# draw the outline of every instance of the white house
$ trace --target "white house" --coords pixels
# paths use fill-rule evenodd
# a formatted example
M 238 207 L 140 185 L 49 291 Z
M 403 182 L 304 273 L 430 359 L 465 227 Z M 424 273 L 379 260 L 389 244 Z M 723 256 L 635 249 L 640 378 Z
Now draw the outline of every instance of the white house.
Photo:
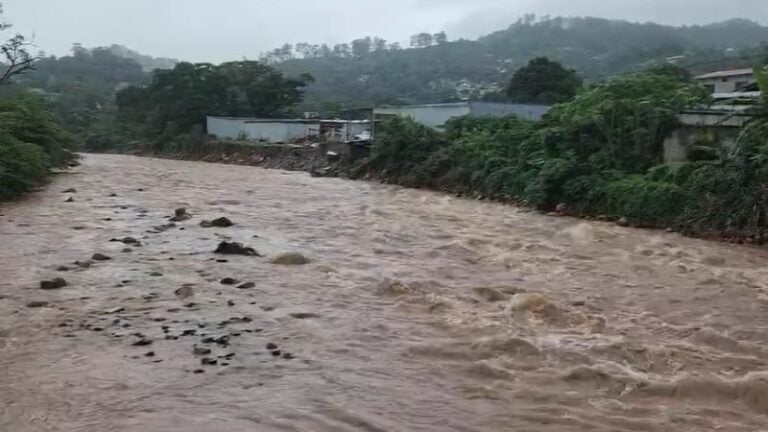
M 522 119 L 533 120 L 539 120 L 551 107 L 544 105 L 477 102 L 459 102 L 455 103 L 450 103 L 374 108 L 374 118 L 379 119 L 394 116 L 409 117 L 421 124 L 432 127 L 441 127 L 451 119 L 464 116 L 470 116 L 479 117 L 483 116 L 500 117 L 514 115 Z
M 752 69 L 735 69 L 731 70 L 718 71 L 709 73 L 695 77 L 698 82 L 709 90 L 713 94 L 732 94 L 741 91 L 746 87 L 752 84 L 756 83 Z

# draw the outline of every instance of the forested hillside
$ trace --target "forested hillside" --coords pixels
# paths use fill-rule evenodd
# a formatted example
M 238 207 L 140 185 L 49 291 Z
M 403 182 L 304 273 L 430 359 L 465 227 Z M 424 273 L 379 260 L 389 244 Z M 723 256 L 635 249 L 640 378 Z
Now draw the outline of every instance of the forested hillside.
M 364 38 L 331 47 L 304 43 L 284 46 L 265 55 L 264 60 L 275 64 L 291 76 L 309 71 L 317 80 L 308 90 L 306 109 L 328 110 L 341 105 L 352 105 L 438 102 L 479 97 L 502 90 L 513 72 L 532 58 L 544 56 L 558 61 L 580 73 L 587 81 L 597 81 L 619 73 L 642 69 L 672 57 L 686 56 L 677 60 L 695 72 L 726 67 L 752 66 L 763 55 L 762 44 L 768 41 L 768 28 L 747 20 L 735 20 L 703 26 L 673 27 L 649 23 L 642 24 L 593 18 L 547 18 L 538 20 L 530 15 L 504 30 L 493 33 L 474 41 L 463 40 L 448 42 L 443 34 L 413 36 L 410 50 L 377 38 Z

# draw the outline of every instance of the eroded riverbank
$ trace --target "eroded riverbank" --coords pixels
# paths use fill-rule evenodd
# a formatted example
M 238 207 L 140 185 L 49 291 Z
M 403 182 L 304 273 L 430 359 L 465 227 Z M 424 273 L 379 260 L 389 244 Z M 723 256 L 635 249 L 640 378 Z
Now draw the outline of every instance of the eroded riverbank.
M 79 169 L 59 177 L 46 191 L 0 207 L 0 349 L 0 430 L 19 431 L 361 431 L 460 431 L 705 430 L 756 431 L 768 424 L 768 274 L 765 250 L 699 241 L 672 234 L 625 229 L 613 225 L 549 217 L 502 205 L 460 199 L 429 192 L 249 167 L 89 154 Z M 221 240 L 239 241 L 265 255 L 222 257 L 212 253 Z M 305 254 L 312 262 L 295 268 L 273 265 L 268 257 L 293 250 Z M 186 207 L 194 218 L 160 231 L 177 207 Z M 221 216 L 229 217 L 236 225 L 228 228 L 201 228 L 199 222 Z M 63 276 L 69 286 L 41 292 L 39 282 Z M 73 265 L 97 253 L 113 258 L 84 268 Z M 225 277 L 256 286 L 244 289 L 220 284 Z M 141 247 L 109 240 L 126 236 L 141 241 Z M 27 308 L 29 301 L 48 301 L 47 308 Z M 215 359 L 217 364 L 202 365 L 202 358 Z M 212 350 L 201 357 L 195 346 Z M 191 287 L 191 297 L 177 293 Z

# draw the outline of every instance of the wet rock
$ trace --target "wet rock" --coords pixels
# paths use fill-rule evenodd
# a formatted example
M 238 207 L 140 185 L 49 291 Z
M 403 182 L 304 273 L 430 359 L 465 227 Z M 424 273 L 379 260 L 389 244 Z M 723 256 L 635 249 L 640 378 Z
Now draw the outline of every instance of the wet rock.
M 197 330 L 195 329 L 190 329 L 182 332 L 182 336 L 186 336 L 184 337 L 190 336 L 194 336 L 197 334 Z
M 125 311 L 125 308 L 123 307 L 116 307 L 106 311 L 105 313 L 109 315 L 114 314 L 120 313 Z
M 231 278 L 228 277 L 223 279 L 219 282 L 223 285 L 235 285 L 239 283 L 240 282 L 232 278 Z
M 247 247 L 240 243 L 234 242 L 227 242 L 225 241 L 220 243 L 215 251 L 216 254 L 231 255 L 256 256 L 259 257 L 261 256 L 254 248 Z
M 123 253 L 132 253 L 133 251 L 133 249 L 129 248 L 125 248 L 120 251 Z
M 116 193 L 112 193 L 107 196 L 111 197 L 116 197 L 119 195 Z
M 267 350 L 273 351 L 278 349 L 278 345 L 270 342 L 270 343 L 267 344 L 266 347 Z
M 153 343 L 154 342 L 150 339 L 144 338 L 140 338 L 140 339 L 136 341 L 131 345 L 134 346 L 139 347 L 152 345 Z
M 228 346 L 230 342 L 230 336 L 228 335 L 225 335 L 221 336 L 217 336 L 219 337 L 211 336 L 207 337 L 202 340 L 202 343 L 207 344 L 217 344 L 223 346 Z
M 66 272 L 70 270 L 70 268 L 66 266 L 61 266 L 57 267 L 56 271 L 61 272 Z
M 205 347 L 201 347 L 195 346 L 193 349 L 193 355 L 198 356 L 203 356 L 210 355 L 213 351 L 209 348 Z
M 77 193 L 77 190 L 74 188 L 71 188 L 67 189 L 61 192 L 64 193 Z
M 629 226 L 629 222 L 627 218 L 626 217 L 622 217 L 617 221 L 617 225 L 624 227 L 628 227 Z
M 49 306 L 49 303 L 46 301 L 30 301 L 26 303 L 26 307 L 29 308 L 44 308 Z
M 174 213 L 174 216 L 170 218 L 171 223 L 172 222 L 182 222 L 191 219 L 192 216 L 188 214 L 186 208 L 177 208 Z
M 242 290 L 255 288 L 256 284 L 252 282 L 246 282 L 248 283 L 244 283 L 236 287 L 239 289 L 243 289 Z
M 154 231 L 157 233 L 161 233 L 174 228 L 177 226 L 175 223 L 169 223 L 167 224 L 154 227 Z
M 108 261 L 112 259 L 112 258 L 106 255 L 99 253 L 97 253 L 93 255 L 91 259 L 94 261 Z
M 317 318 L 321 317 L 317 314 L 311 313 L 291 313 L 290 316 L 295 319 L 300 319 L 300 320 Z
M 204 374 L 205 372 L 205 371 L 201 369 L 198 369 L 193 371 L 194 374 Z
M 231 307 L 235 306 L 235 304 L 234 300 L 230 300 L 232 299 L 228 300 L 227 305 Z
M 151 352 L 147 352 L 144 356 L 150 358 L 152 358 L 156 356 L 156 353 L 153 351 L 149 351 Z
M 209 366 L 213 366 L 218 364 L 218 360 L 216 359 L 208 358 L 205 358 L 201 359 L 201 364 L 204 365 Z
M 294 358 L 296 357 L 292 354 L 287 352 L 285 353 L 283 353 L 282 358 L 288 360 L 296 359 Z
M 89 268 L 94 264 L 93 261 L 88 260 L 86 261 L 76 261 L 74 264 L 79 267 L 82 268 Z
M 192 287 L 190 286 L 184 286 L 174 291 L 175 295 L 181 299 L 187 299 L 193 296 L 194 295 L 194 291 Z
M 159 272 L 153 272 L 149 274 L 149 276 L 154 277 L 162 277 L 163 275 L 163 273 Z
M 141 244 L 140 241 L 135 238 L 131 237 L 125 237 L 121 239 L 114 238 L 109 241 L 112 242 L 120 242 L 129 245 L 133 245 L 138 246 Z
M 70 197 L 64 202 L 69 203 L 71 203 L 75 201 L 74 198 L 75 197 Z
M 210 228 L 214 227 L 219 228 L 226 228 L 231 227 L 235 224 L 231 220 L 225 217 L 220 217 L 222 218 L 215 219 L 211 221 L 205 220 L 201 222 L 200 226 L 204 228 Z
M 281 265 L 289 265 L 293 266 L 298 265 L 305 265 L 310 263 L 309 259 L 300 253 L 285 253 L 276 256 L 271 260 L 272 264 Z
M 45 290 L 54 290 L 63 288 L 67 286 L 66 280 L 62 278 L 56 278 L 54 279 L 40 282 L 40 289 Z
M 556 206 L 556 210 L 555 210 L 558 215 L 566 215 L 568 212 L 568 208 L 567 204 L 563 203 L 561 203 Z
M 282 353 L 280 350 L 275 350 L 270 353 L 275 357 L 280 357 Z

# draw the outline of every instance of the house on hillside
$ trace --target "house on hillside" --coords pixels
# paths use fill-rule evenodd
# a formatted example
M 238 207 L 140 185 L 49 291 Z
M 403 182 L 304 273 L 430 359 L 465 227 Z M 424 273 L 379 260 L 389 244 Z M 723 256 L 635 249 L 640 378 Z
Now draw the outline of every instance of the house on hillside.
M 709 90 L 714 96 L 726 94 L 731 94 L 743 91 L 749 86 L 755 84 L 756 82 L 752 69 L 736 69 L 732 70 L 717 71 L 695 77 L 696 81 Z
M 450 120 L 458 117 L 467 116 L 480 117 L 484 116 L 499 117 L 514 115 L 522 119 L 531 120 L 540 120 L 551 107 L 544 105 L 477 102 L 459 102 L 455 103 L 450 103 L 374 108 L 374 118 L 378 121 L 392 116 L 410 117 L 415 121 L 426 126 L 438 128 L 442 126 Z

